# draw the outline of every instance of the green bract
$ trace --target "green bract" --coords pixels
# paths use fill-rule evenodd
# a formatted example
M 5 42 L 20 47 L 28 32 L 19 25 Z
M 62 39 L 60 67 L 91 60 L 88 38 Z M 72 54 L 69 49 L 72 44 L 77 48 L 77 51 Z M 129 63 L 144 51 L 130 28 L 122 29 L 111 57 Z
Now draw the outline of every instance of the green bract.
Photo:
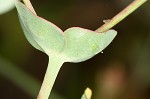
M 29 10 L 25 5 L 20 2 L 16 1 L 16 5 L 19 15 L 21 25 L 24 31 L 26 37 L 31 44 L 32 45 L 37 49 L 44 52 L 50 56 L 55 55 L 57 55 L 63 58 L 64 62 L 79 62 L 84 61 L 92 57 L 103 50 L 105 48 L 111 43 L 115 36 L 116 36 L 117 32 L 113 30 L 109 30 L 103 33 L 100 33 L 86 29 L 85 29 L 78 27 L 74 27 L 70 28 L 65 31 L 64 32 L 55 25 L 48 21 L 36 15 Z
M 112 30 L 110 30 L 104 33 L 97 33 L 97 32 L 77 27 L 75 27 L 67 29 L 64 33 L 66 40 L 66 46 L 64 52 L 67 57 L 68 60 L 66 61 L 73 62 L 80 62 L 88 59 L 100 52 L 110 44 L 110 43 L 116 35 L 116 31 Z

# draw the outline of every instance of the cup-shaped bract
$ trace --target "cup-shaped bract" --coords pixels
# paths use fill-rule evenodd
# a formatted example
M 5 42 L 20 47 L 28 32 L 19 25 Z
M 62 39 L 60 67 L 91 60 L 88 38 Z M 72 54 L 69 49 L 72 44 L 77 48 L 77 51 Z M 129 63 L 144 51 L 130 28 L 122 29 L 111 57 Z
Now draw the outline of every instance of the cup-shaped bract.
M 78 27 L 74 27 L 70 28 L 63 32 L 62 30 L 52 23 L 36 15 L 22 3 L 18 1 L 16 1 L 16 5 L 19 15 L 20 22 L 23 29 L 26 37 L 31 44 L 32 45 L 37 49 L 42 51 L 49 55 L 57 55 L 63 58 L 64 62 L 79 62 L 84 61 L 92 57 L 100 52 L 108 46 L 112 41 L 115 37 L 117 33 L 115 30 L 109 30 L 105 32 L 101 33 Z

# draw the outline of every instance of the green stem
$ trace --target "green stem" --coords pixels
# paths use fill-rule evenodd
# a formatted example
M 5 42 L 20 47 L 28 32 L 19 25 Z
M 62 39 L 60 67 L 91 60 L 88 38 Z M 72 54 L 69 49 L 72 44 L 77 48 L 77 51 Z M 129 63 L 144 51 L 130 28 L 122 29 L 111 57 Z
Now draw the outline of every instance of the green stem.
M 17 66 L 12 63 L 6 59 L 0 56 L 0 75 L 4 76 L 5 77 L 9 80 L 15 84 L 23 90 L 28 94 L 33 97 L 33 98 L 37 96 L 37 91 L 38 91 L 40 87 L 40 83 L 37 80 L 27 73 L 19 68 L 18 67 L 20 66 Z M 64 98 L 60 95 L 53 91 L 54 92 L 52 92 L 50 97 L 53 99 L 66 99 Z
M 43 82 L 38 96 L 37 99 L 48 99 L 49 96 L 52 88 L 53 86 L 58 73 L 63 63 L 63 62 L 60 58 L 56 57 L 51 57 L 53 58 L 49 58 L 49 62 L 45 76 Z
M 27 7 L 36 15 L 37 15 L 30 1 L 31 0 L 22 0 Z
M 130 14 L 138 8 L 144 3 L 148 0 L 134 0 L 132 3 L 119 13 L 107 22 L 96 30 L 98 32 L 102 32 L 106 31 L 110 29 L 121 21 Z

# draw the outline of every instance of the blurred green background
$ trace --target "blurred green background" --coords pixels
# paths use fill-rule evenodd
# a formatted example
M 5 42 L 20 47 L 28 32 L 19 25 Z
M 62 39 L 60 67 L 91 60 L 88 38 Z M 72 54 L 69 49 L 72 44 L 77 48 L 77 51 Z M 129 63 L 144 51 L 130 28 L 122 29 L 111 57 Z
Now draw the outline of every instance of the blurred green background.
M 71 63 L 65 63 L 61 69 L 58 76 L 52 91 L 51 99 L 80 99 L 81 96 L 86 88 L 86 87 L 90 87 L 93 91 L 93 95 L 92 99 L 150 99 L 150 32 L 150 2 L 148 1 L 141 7 L 113 28 L 118 31 L 118 35 L 110 45 L 101 53 L 89 60 L 84 62 L 75 64 Z M 36 99 L 41 84 L 45 73 L 48 61 L 48 57 L 43 53 L 35 49 L 29 44 L 24 35 L 19 23 L 17 13 L 15 7 L 14 9 L 4 14 L 0 15 L 0 97 L 4 99 Z M 55 24 L 63 30 L 65 30 L 70 27 L 77 26 L 93 30 L 95 30 L 103 24 L 102 20 L 110 19 L 124 8 L 134 0 L 43 0 L 31 0 L 32 3 L 38 15 L 50 21 Z

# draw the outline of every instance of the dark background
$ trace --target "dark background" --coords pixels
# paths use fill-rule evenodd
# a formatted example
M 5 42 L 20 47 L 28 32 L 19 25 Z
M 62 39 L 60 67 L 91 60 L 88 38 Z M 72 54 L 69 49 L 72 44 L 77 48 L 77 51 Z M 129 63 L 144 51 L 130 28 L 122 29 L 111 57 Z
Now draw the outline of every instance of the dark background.
M 150 2 L 148 1 L 137 10 L 113 28 L 118 31 L 118 35 L 114 40 L 105 50 L 89 60 L 79 63 L 65 63 L 61 69 L 58 76 L 52 91 L 51 99 L 80 99 L 81 96 L 86 88 L 86 87 L 90 87 L 93 91 L 93 95 L 92 99 L 150 99 L 150 32 Z M 35 49 L 29 44 L 24 35 L 19 23 L 17 13 L 15 7 L 14 9 L 0 16 L 0 97 L 3 99 L 36 99 L 41 84 L 45 73 L 48 61 L 48 57 L 43 53 Z M 63 31 L 70 27 L 77 26 L 88 29 L 95 30 L 103 24 L 103 20 L 110 19 L 124 8 L 134 0 L 31 0 L 32 3 L 38 15 L 50 21 L 60 27 Z

